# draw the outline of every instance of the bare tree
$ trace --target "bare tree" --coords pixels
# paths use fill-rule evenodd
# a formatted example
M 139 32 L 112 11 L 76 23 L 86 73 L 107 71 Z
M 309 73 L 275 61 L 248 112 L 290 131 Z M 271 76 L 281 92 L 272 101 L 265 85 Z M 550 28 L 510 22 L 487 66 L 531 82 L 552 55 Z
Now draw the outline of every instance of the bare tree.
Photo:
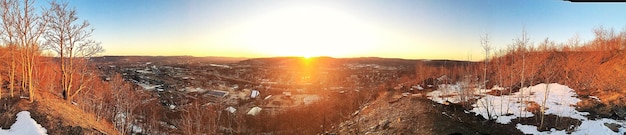
M 220 118 L 223 111 L 222 108 L 224 108 L 220 103 L 216 104 L 212 105 L 212 104 L 203 105 L 197 100 L 183 108 L 183 111 L 181 116 L 180 125 L 179 125 L 181 129 L 184 134 L 217 134 L 219 130 L 218 130 Z
M 7 46 L 8 50 L 8 54 L 11 60 L 8 72 L 9 90 L 11 97 L 14 96 L 13 92 L 14 90 L 16 71 L 17 66 L 15 53 L 16 49 L 15 39 L 15 33 L 16 31 L 14 26 L 15 22 L 14 12 L 14 8 L 17 3 L 17 0 L 3 0 L 0 4 L 0 11 L 2 22 L 2 27 L 1 31 L 2 37 L 2 42 Z
M 37 13 L 34 7 L 34 1 L 28 0 L 24 0 L 19 2 L 14 0 L 5 0 L 1 2 L 2 12 L 3 38 L 4 42 L 10 46 L 16 46 L 14 47 L 10 47 L 12 53 L 19 51 L 20 53 L 18 54 L 21 59 L 22 73 L 22 89 L 28 89 L 30 102 L 34 101 L 35 88 L 33 73 L 34 75 L 35 60 L 40 52 L 39 43 L 40 37 L 45 30 L 45 24 L 48 22 L 42 17 L 48 12 L 41 12 L 41 15 Z M 15 77 L 15 69 L 17 64 L 15 58 L 16 54 L 12 54 L 10 78 L 10 90 L 12 94 Z
M 524 82 L 525 84 L 525 77 L 526 63 L 527 47 L 529 44 L 529 39 L 525 28 L 523 28 L 522 31 L 522 35 L 516 39 L 515 40 L 517 47 L 517 52 L 521 53 L 520 54 L 522 63 L 520 77 L 520 89 L 519 89 L 522 96 L 520 96 L 519 101 L 520 103 L 524 103 L 523 98 L 524 93 L 523 88 L 525 87 Z M 523 111 L 523 108 L 520 108 L 520 116 Z
M 483 75 L 482 77 L 483 79 L 481 83 L 482 87 L 482 89 L 487 89 L 486 82 L 487 84 L 487 70 L 489 59 L 489 55 L 491 51 L 492 48 L 490 44 L 490 41 L 488 33 L 484 33 L 486 34 L 483 36 L 481 36 L 481 45 L 483 49 L 485 52 L 485 57 L 483 71 Z M 493 105 L 491 105 L 491 101 L 487 98 L 485 98 L 485 102 L 483 102 L 484 105 L 489 119 L 492 119 L 491 109 L 489 108 Z M 483 93 L 485 93 L 485 90 L 483 90 Z
M 500 87 L 504 86 L 503 85 L 503 79 L 504 69 L 501 69 L 505 67 L 504 65 L 503 58 L 499 58 L 497 57 L 502 57 L 505 52 L 503 49 L 496 51 L 494 55 L 495 61 L 495 65 L 492 61 L 493 68 L 495 72 L 497 75 L 498 81 L 497 85 Z M 504 115 L 508 113 L 509 113 L 508 106 L 506 112 L 502 109 L 504 109 L 504 98 L 500 98 L 500 115 Z M 499 94 L 500 96 L 504 95 L 504 91 L 503 90 L 499 90 Z
M 136 116 L 135 111 L 140 104 L 139 98 L 136 94 L 135 90 L 131 84 L 125 83 L 120 74 L 116 74 L 113 78 L 109 84 L 112 91 L 113 106 L 113 110 L 111 117 L 113 121 L 112 122 L 121 133 L 130 134 L 132 130 Z
M 5 60 L 8 52 L 7 52 L 6 48 L 2 47 L 0 47 L 0 100 L 2 97 L 3 85 L 4 83 L 3 78 L 4 80 L 3 76 L 3 72 L 7 70 L 3 68 L 7 67 L 5 66 L 6 62 Z
M 75 8 L 69 8 L 67 2 L 59 3 L 54 1 L 50 3 L 50 8 L 48 9 L 50 13 L 47 19 L 51 22 L 45 27 L 48 29 L 45 34 L 45 39 L 47 40 L 47 44 L 50 49 L 56 52 L 60 59 L 61 79 L 61 84 L 63 91 L 64 99 L 71 103 L 72 98 L 78 94 L 81 90 L 85 88 L 87 81 L 82 79 L 78 82 L 74 82 L 77 70 L 76 66 L 80 63 L 74 61 L 81 58 L 90 57 L 104 51 L 98 42 L 91 39 L 92 33 L 94 30 L 86 20 L 81 23 L 77 22 L 78 18 Z M 76 87 L 74 87 L 74 83 L 78 83 Z
M 2 87 L 3 81 L 2 74 L 0 74 L 0 100 L 2 97 L 2 92 L 3 88 Z
M 626 49 L 626 28 L 625 26 L 619 34 L 618 37 L 619 39 L 617 40 L 621 41 L 619 43 L 619 49 L 622 50 Z
M 551 79 L 555 76 L 557 71 L 555 70 L 556 68 L 554 63 L 558 62 L 559 61 L 563 61 L 556 56 L 558 55 L 553 53 L 556 50 L 552 49 L 551 50 L 553 54 L 549 57 L 546 60 L 545 64 L 543 64 L 545 71 L 542 71 L 542 76 L 546 85 L 545 90 L 544 96 L 541 104 L 540 111 L 541 116 L 540 120 L 540 124 L 539 129 L 544 128 L 544 121 L 545 117 L 546 103 L 548 99 L 550 91 L 549 88 L 550 82 L 552 81 Z M 554 45 L 556 44 L 552 41 L 548 40 L 548 38 L 546 38 L 541 44 L 540 42 L 540 46 L 548 46 L 548 48 L 556 46 Z

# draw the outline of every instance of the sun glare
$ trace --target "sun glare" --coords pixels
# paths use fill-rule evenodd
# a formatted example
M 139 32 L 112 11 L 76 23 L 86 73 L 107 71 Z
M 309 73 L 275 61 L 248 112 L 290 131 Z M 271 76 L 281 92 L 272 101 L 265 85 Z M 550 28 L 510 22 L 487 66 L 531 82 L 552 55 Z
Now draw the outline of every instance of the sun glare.
M 267 54 L 282 56 L 300 56 L 307 57 L 322 56 L 345 57 L 366 51 L 379 42 L 378 39 L 377 30 L 372 26 L 350 14 L 337 10 L 326 7 L 316 6 L 294 6 L 287 8 L 281 8 L 270 12 L 264 13 L 254 18 L 241 27 L 237 35 L 240 43 Z

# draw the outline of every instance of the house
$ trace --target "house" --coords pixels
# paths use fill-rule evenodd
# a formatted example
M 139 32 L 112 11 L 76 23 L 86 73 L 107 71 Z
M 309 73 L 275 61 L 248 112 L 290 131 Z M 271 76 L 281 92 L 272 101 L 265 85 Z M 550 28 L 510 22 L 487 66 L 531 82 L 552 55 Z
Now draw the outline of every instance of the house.
M 252 90 L 250 96 L 250 98 L 255 98 L 259 96 L 260 94 L 261 93 L 257 90 Z

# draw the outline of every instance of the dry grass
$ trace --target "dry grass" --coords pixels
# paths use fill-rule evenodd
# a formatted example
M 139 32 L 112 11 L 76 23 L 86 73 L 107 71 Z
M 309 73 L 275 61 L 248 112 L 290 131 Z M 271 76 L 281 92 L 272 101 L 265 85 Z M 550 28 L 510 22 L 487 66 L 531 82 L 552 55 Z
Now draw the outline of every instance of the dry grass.
M 527 105 L 525 106 L 527 106 L 525 110 L 533 113 L 538 113 L 542 110 L 541 109 L 540 105 L 535 102 L 529 101 L 531 102 L 526 102 Z M 546 109 L 548 109 L 547 107 Z
M 64 126 L 70 126 L 74 127 L 79 126 L 86 129 L 93 129 L 100 132 L 111 135 L 115 135 L 119 134 L 113 126 L 111 122 L 104 120 L 96 121 L 96 116 L 90 113 L 86 113 L 77 106 L 71 104 L 57 96 L 47 92 L 40 92 L 38 95 L 38 99 L 36 103 L 37 107 L 33 108 L 38 112 L 46 115 L 47 118 L 52 118 L 61 121 Z M 23 104 L 30 104 L 28 103 L 20 103 Z

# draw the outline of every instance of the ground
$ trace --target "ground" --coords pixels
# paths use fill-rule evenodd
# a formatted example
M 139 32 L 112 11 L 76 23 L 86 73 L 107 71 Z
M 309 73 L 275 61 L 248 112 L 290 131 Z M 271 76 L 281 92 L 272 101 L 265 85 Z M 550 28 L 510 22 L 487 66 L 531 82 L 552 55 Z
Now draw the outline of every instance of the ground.
M 31 113 L 31 117 L 38 123 L 46 129 L 48 134 L 103 134 L 114 135 L 118 133 L 110 123 L 103 120 L 96 121 L 93 114 L 86 113 L 77 107 L 68 103 L 62 99 L 50 97 L 53 95 L 46 95 L 32 103 L 29 103 L 28 99 L 3 97 L 0 101 L 0 126 L 4 129 L 10 128 L 10 127 L 16 120 L 16 114 L 21 111 L 28 111 Z
M 500 124 L 477 117 L 472 113 L 465 113 L 463 109 L 460 105 L 445 105 L 436 103 L 417 94 L 404 96 L 400 93 L 394 92 L 385 92 L 387 93 L 363 107 L 360 111 L 349 120 L 342 123 L 330 133 L 345 134 L 523 134 L 513 125 L 506 125 Z

